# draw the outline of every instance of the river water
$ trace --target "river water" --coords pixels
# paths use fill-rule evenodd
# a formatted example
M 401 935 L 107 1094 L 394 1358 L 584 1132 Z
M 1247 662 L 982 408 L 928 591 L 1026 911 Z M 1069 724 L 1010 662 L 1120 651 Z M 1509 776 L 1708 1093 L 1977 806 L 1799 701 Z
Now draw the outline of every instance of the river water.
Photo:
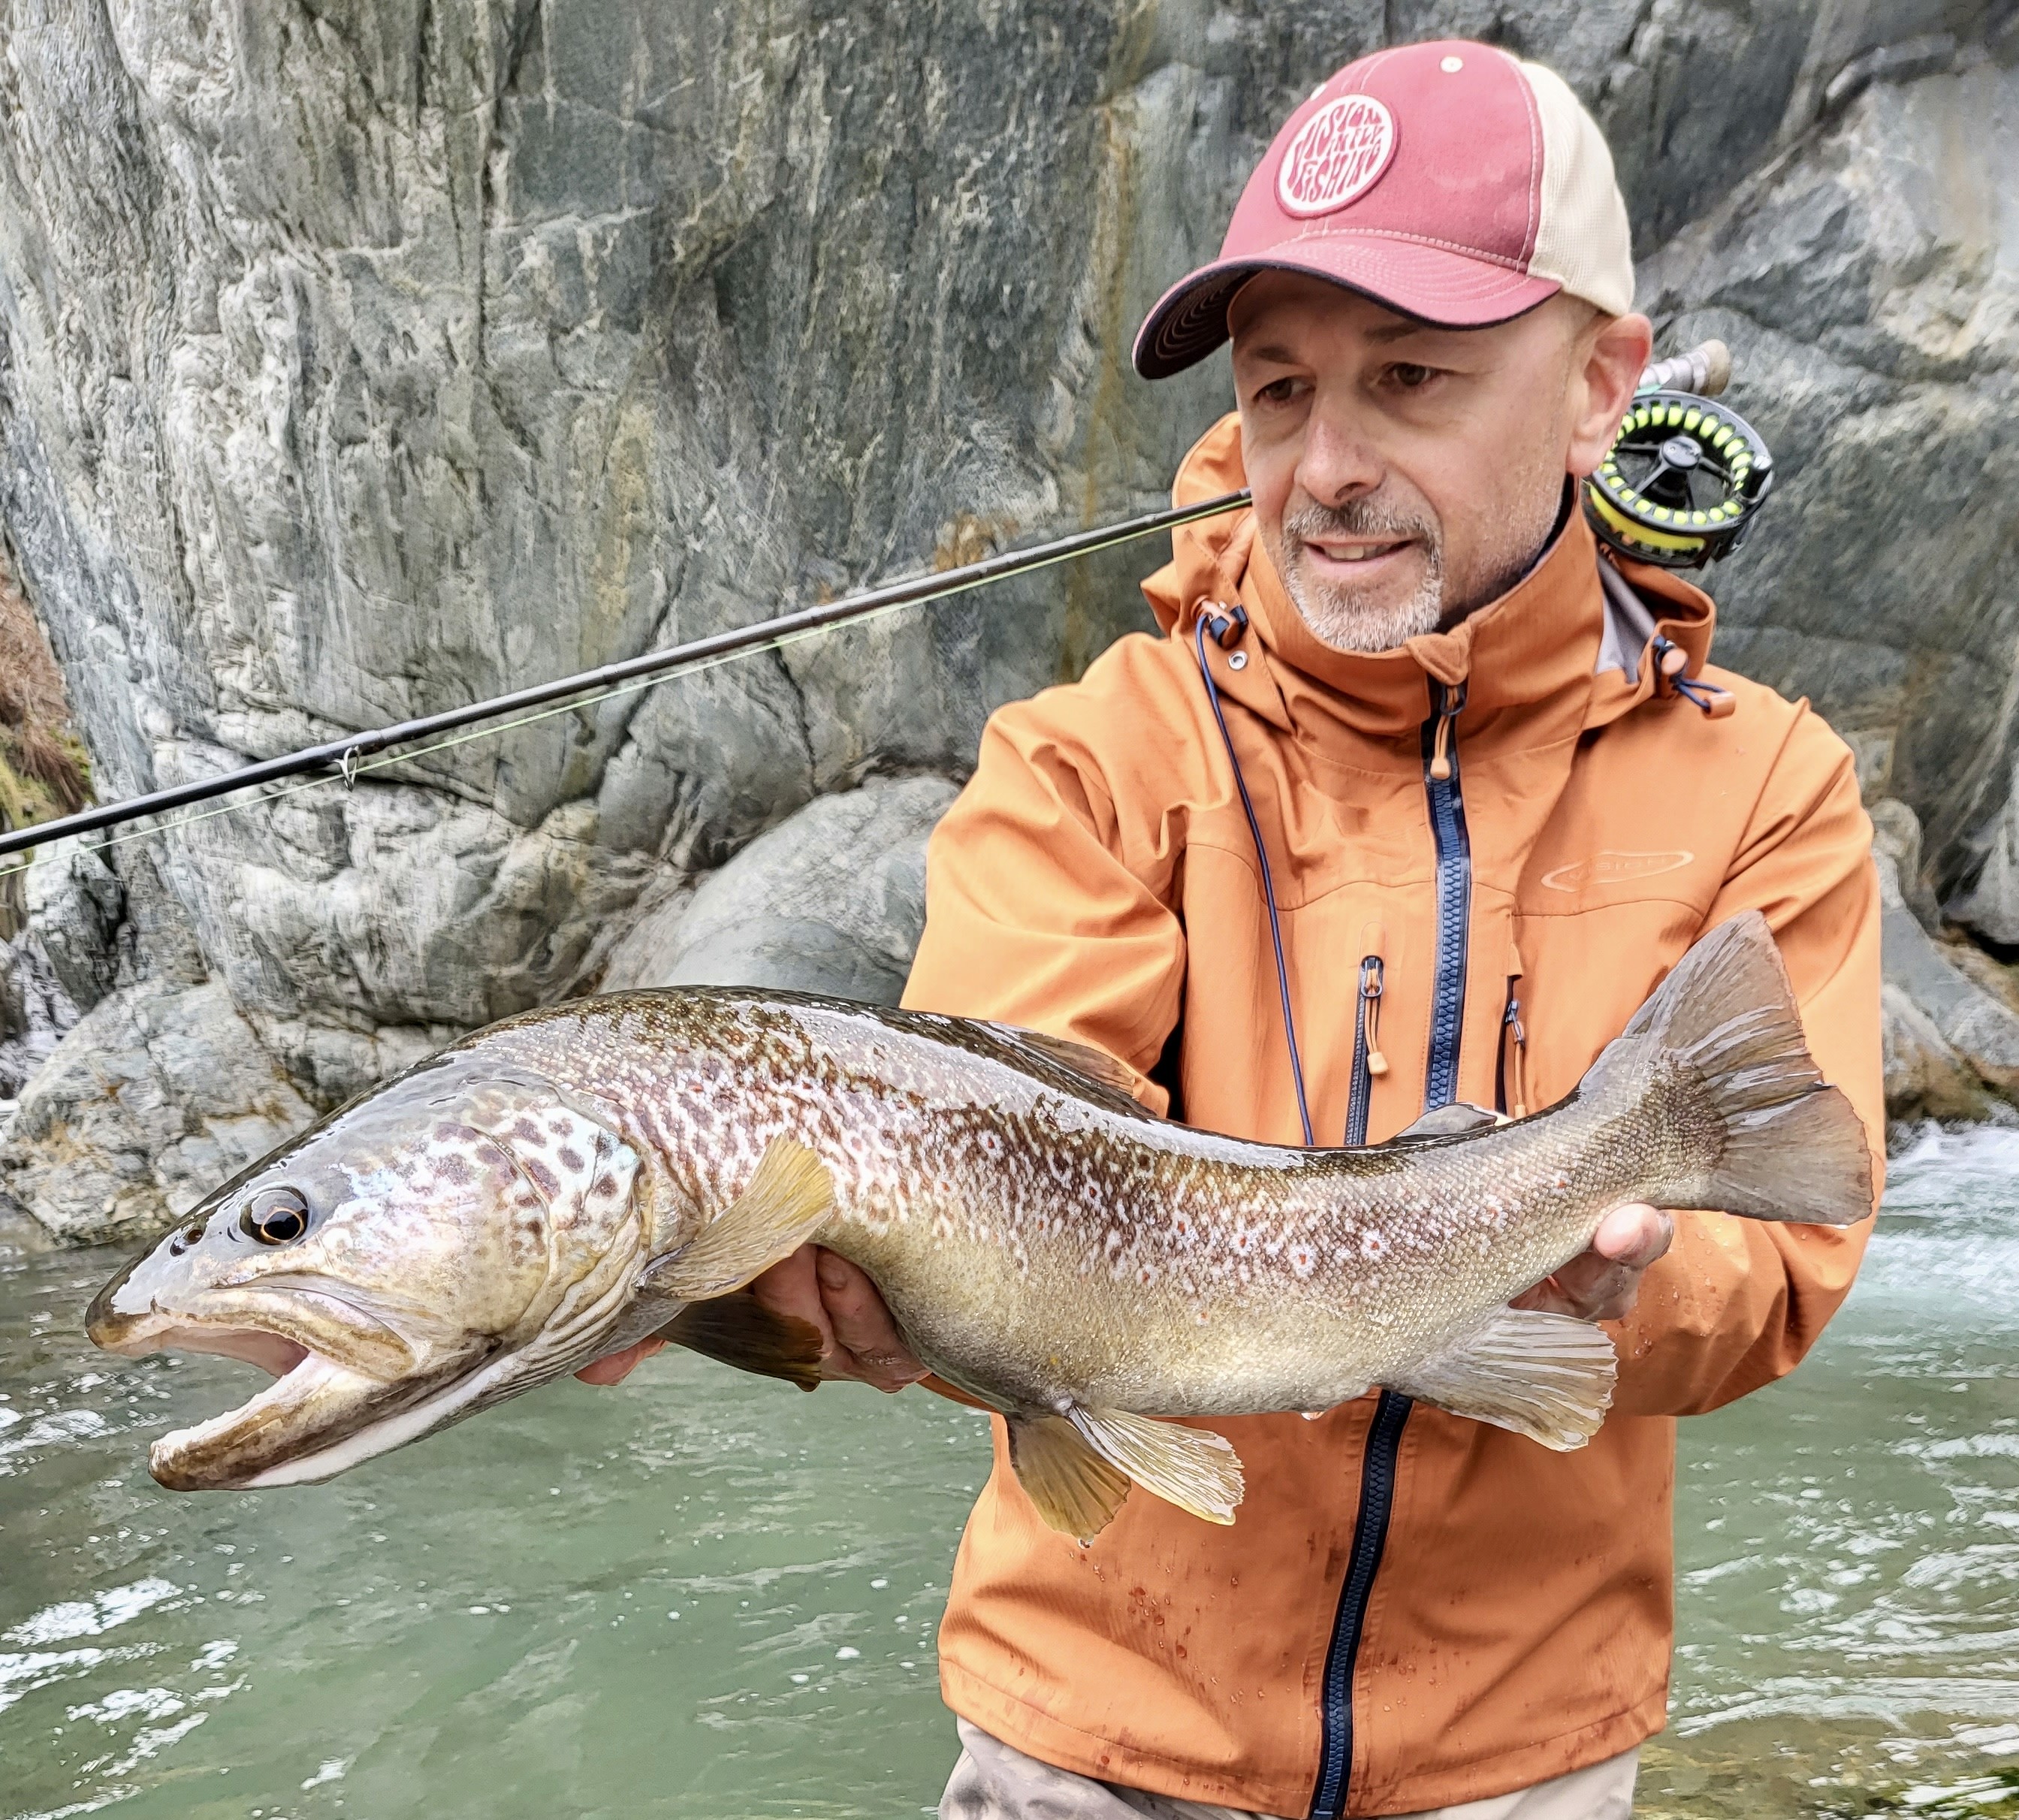
M 560 1383 L 324 1488 L 183 1498 L 155 1488 L 142 1465 L 147 1438 L 241 1400 L 248 1369 L 217 1360 L 110 1360 L 81 1340 L 81 1309 L 114 1259 L 0 1245 L 0 1820 L 111 1812 L 121 1820 L 615 1820 L 883 1819 L 930 1811 L 951 1758 L 951 1726 L 936 1697 L 933 1635 L 961 1521 L 988 1458 L 982 1421 L 935 1398 L 831 1387 L 812 1397 L 669 1353 L 614 1392 Z M 1885 1213 L 1857 1292 L 1800 1373 L 1735 1408 L 1684 1424 L 1678 1497 L 1679 1635 L 1670 1730 L 1647 1752 L 1640 1813 L 1655 1816 L 2019 1816 L 2019 1133 L 1928 1137 L 1896 1162 Z

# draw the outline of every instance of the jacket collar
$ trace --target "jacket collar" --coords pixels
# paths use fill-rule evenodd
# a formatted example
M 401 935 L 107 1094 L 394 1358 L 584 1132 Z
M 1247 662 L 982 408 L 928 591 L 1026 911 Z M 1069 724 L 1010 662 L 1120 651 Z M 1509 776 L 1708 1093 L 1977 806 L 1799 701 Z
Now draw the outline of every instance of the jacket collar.
M 1318 640 L 1296 609 L 1255 534 L 1253 513 L 1245 509 L 1174 532 L 1174 560 L 1143 585 L 1162 629 L 1192 644 L 1198 618 L 1238 600 L 1250 616 L 1247 644 L 1259 644 L 1267 659 L 1234 671 L 1209 637 L 1206 647 L 1220 691 L 1281 727 L 1320 735 L 1330 723 L 1372 738 L 1413 741 L 1430 710 L 1431 681 L 1466 689 L 1459 731 L 1468 737 L 1501 720 L 1539 739 L 1611 722 L 1656 693 L 1653 663 L 1643 654 L 1636 677 L 1596 670 L 1605 622 L 1597 546 L 1581 512 L 1574 512 L 1546 551 L 1514 587 L 1449 630 L 1419 636 L 1394 651 L 1376 654 L 1339 652 Z M 1647 601 L 1661 633 L 1687 651 L 1692 673 L 1702 665 L 1709 649 L 1715 611 L 1707 596 L 1665 571 L 1626 563 L 1619 567 Z M 1191 504 L 1245 486 L 1238 415 L 1230 413 L 1203 436 L 1182 463 L 1173 489 L 1173 504 Z

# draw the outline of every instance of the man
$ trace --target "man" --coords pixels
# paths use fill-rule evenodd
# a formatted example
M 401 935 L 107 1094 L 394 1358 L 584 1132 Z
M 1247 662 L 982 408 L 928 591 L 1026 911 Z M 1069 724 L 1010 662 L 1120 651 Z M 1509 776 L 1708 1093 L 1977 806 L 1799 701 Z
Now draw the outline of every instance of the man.
M 1144 324 L 1135 361 L 1154 379 L 1231 340 L 1238 411 L 1205 434 L 1179 471 L 1179 502 L 1252 488 L 1252 509 L 1188 528 L 1146 590 L 1166 636 L 1124 638 L 1074 684 L 995 716 L 973 779 L 932 841 L 926 927 L 906 1002 L 1023 1024 L 1102 1048 L 1131 1066 L 1144 1100 L 1202 1126 L 1273 1141 L 1376 1141 L 1453 1098 L 1524 1111 L 1560 1097 L 1698 934 L 1743 908 L 1763 909 L 1776 932 L 1820 1066 L 1851 1095 L 1883 1158 L 1876 882 L 1850 753 L 1806 709 L 1705 665 L 1712 604 L 1667 574 L 1618 564 L 1688 669 L 1678 691 L 1636 612 L 1611 607 L 1574 484 L 1602 460 L 1651 350 L 1650 324 L 1633 314 L 1626 219 L 1602 136 L 1560 78 L 1484 45 L 1451 42 L 1382 52 L 1342 70 L 1293 114 L 1247 186 L 1219 259 L 1174 288 Z M 1847 1232 L 1629 1207 L 1609 1215 L 1589 1252 L 1521 1300 L 1612 1324 L 1622 1369 L 1612 1415 L 1582 1452 L 1557 1456 L 1513 1435 L 1382 1392 L 1322 1415 L 1227 1420 L 1249 1487 L 1236 1525 L 1221 1530 L 1140 1495 L 1086 1548 L 1046 1528 L 998 1458 L 964 1538 L 941 1641 L 943 1686 L 967 1746 L 941 1810 L 948 1817 L 1446 1813 L 1483 1820 L 1592 1820 L 1629 1812 L 1638 1745 L 1663 1724 L 1670 1635 L 1673 1418 L 1722 1404 L 1792 1369 L 1850 1287 L 1866 1228 Z M 765 1299 L 822 1327 L 831 1372 L 894 1389 L 923 1375 L 865 1277 L 832 1255 L 807 1250 L 762 1282 Z

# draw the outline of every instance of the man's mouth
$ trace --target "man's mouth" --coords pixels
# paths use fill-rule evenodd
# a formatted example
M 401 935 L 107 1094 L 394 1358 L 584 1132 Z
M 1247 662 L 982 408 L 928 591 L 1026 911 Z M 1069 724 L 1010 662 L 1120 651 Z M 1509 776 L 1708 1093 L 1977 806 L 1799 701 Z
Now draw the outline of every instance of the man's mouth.
M 1406 538 L 1368 541 L 1305 540 L 1304 549 L 1328 564 L 1347 566 L 1372 564 L 1407 549 L 1415 540 Z

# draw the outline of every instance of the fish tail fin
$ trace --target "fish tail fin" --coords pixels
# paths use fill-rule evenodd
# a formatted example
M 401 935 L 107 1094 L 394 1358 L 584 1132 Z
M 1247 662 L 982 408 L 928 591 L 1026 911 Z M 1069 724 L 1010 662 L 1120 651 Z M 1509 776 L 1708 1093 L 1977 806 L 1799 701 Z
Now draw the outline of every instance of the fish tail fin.
M 1680 1122 L 1709 1135 L 1712 1161 L 1684 1184 L 1669 1184 L 1666 1205 L 1717 1210 L 1768 1221 L 1849 1226 L 1873 1210 L 1873 1166 L 1865 1129 L 1845 1093 L 1825 1082 L 1809 1052 L 1791 983 L 1764 916 L 1749 910 L 1719 924 L 1685 954 L 1592 1071 L 1626 1070 L 1640 1082 L 1658 1070 L 1682 1092 L 1687 1104 Z

